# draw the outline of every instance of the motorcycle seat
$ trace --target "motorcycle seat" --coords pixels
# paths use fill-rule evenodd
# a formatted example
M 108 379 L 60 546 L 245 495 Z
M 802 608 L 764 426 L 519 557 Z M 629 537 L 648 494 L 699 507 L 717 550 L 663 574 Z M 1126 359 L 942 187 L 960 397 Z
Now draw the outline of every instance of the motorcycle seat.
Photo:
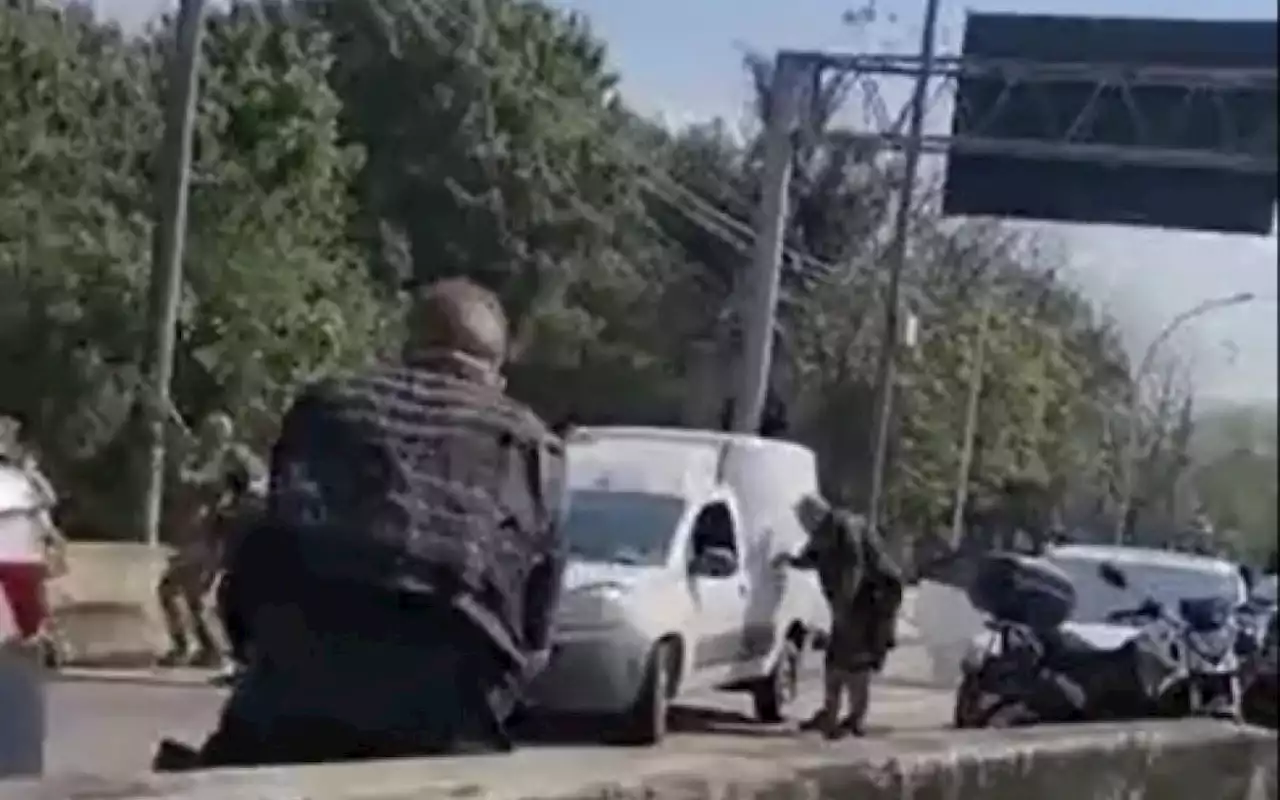
M 1115 665 L 1130 662 L 1133 658 L 1133 644 L 1130 640 L 1113 647 L 1101 647 L 1099 644 L 1069 630 L 1060 629 L 1045 642 L 1047 660 L 1054 668 L 1067 672 L 1073 672 L 1080 669 L 1102 669 L 1109 665 Z

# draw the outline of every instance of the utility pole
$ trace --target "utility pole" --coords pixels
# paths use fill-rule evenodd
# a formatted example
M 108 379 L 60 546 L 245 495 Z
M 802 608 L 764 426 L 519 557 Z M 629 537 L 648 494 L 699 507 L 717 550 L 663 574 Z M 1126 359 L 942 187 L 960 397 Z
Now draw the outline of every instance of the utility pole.
M 978 429 L 981 393 L 984 385 L 986 351 L 994 300 L 994 292 L 990 288 L 984 296 L 969 378 L 960 459 L 957 472 L 951 523 L 951 543 L 954 548 L 959 546 L 963 535 L 964 511 L 968 501 L 968 490 Z
M 164 128 L 155 196 L 156 223 L 153 235 L 150 280 L 150 318 L 151 336 L 146 360 L 148 384 L 145 400 L 147 469 L 145 491 L 142 500 L 142 519 L 147 543 L 158 547 L 166 468 L 166 436 L 171 402 L 170 387 L 173 372 L 178 310 L 181 293 L 193 133 L 197 97 L 205 0 L 180 0 L 173 47 L 169 55 L 168 84 L 166 88 Z
M 774 335 L 788 207 L 788 191 L 792 169 L 793 148 L 792 137 L 798 123 L 802 82 L 808 64 L 798 56 L 784 53 L 777 56 L 770 94 L 770 114 L 765 134 L 761 192 L 754 228 L 757 232 L 752 263 L 743 295 L 743 345 L 732 425 L 734 432 L 755 433 L 758 429 L 768 389 L 772 363 Z
M 928 0 L 925 11 L 921 45 L 920 69 L 911 100 L 907 143 L 904 152 L 902 183 L 895 212 L 894 228 L 888 260 L 889 277 L 886 293 L 882 340 L 876 379 L 878 394 L 868 520 L 872 530 L 878 530 L 881 524 L 881 506 L 887 477 L 886 468 L 892 426 L 900 327 L 900 289 L 906 258 L 920 159 L 922 155 L 925 117 L 929 83 L 934 67 L 940 0 Z

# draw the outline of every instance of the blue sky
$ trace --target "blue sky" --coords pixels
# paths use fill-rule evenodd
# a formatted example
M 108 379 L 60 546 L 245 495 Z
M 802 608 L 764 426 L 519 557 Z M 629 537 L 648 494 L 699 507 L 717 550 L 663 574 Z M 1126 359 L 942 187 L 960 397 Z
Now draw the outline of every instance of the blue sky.
M 841 24 L 842 12 L 858 1 L 826 0 L 551 0 L 558 5 L 585 13 L 609 46 L 629 101 L 643 109 L 678 122 L 717 116 L 740 119 L 748 92 L 740 65 L 743 47 L 766 51 L 782 48 L 820 48 L 847 51 L 908 51 L 918 46 L 922 0 L 877 0 L 880 24 L 860 32 Z M 1103 227 L 1051 226 L 1066 245 L 1075 278 L 1102 305 L 1123 319 L 1132 350 L 1141 351 L 1172 316 L 1206 299 L 1247 291 L 1273 299 L 1277 293 L 1277 239 Z M 1277 393 L 1277 304 L 1271 299 L 1205 317 L 1171 343 L 1195 364 L 1200 391 L 1206 399 L 1275 401 Z M 1217 18 L 1276 19 L 1275 0 L 1113 0 L 1031 0 L 964 4 L 944 1 L 939 49 L 950 50 L 960 39 L 966 10 L 1198 18 L 1209 6 Z M 132 24 L 169 6 L 162 0 L 97 0 L 99 10 Z

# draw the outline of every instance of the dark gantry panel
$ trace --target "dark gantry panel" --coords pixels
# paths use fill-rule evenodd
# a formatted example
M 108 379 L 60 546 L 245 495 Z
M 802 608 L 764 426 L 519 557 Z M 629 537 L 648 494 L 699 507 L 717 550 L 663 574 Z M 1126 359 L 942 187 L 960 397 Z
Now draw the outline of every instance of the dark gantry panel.
M 1194 91 L 1182 86 L 1103 87 L 1092 77 L 1046 84 L 1011 84 L 1007 74 L 961 78 L 952 136 L 980 136 L 991 139 L 1109 145 L 1249 154 L 1273 158 L 1276 152 L 1276 99 L 1277 27 L 1275 22 L 1222 22 L 988 14 L 969 15 L 962 54 L 972 60 L 1005 59 L 1033 64 L 1082 64 L 1200 69 L 1242 69 L 1270 71 L 1270 80 L 1235 89 Z M 1133 224 L 1182 229 L 1269 234 L 1277 192 L 1276 174 L 1249 174 L 1197 167 L 1165 167 L 967 153 L 959 146 L 949 156 L 944 201 L 945 213 L 1080 222 Z M 1092 105 L 1093 113 L 1081 120 L 1081 112 Z

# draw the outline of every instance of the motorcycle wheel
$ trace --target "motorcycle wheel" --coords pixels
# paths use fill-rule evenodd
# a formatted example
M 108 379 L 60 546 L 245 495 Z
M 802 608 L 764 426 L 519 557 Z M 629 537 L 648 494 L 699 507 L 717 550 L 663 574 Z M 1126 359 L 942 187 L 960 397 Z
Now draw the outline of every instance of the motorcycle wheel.
M 965 675 L 957 689 L 953 714 L 953 726 L 958 729 L 965 729 L 981 727 L 978 723 L 982 706 L 984 694 L 979 687 L 977 677 L 970 675 Z
M 1280 715 L 1278 711 L 1277 688 L 1275 679 L 1255 678 L 1244 687 L 1242 694 L 1242 709 L 1244 720 L 1250 724 L 1277 730 Z
M 983 727 L 998 729 L 1030 726 L 1035 724 L 1039 721 L 1035 714 L 1022 703 L 1017 701 L 1010 701 L 996 705 L 986 715 L 986 723 Z
M 1006 728 L 1033 725 L 1040 721 L 1036 714 L 1020 700 L 997 697 L 981 689 L 976 676 L 968 675 L 963 679 L 957 693 L 952 725 L 957 729 Z

